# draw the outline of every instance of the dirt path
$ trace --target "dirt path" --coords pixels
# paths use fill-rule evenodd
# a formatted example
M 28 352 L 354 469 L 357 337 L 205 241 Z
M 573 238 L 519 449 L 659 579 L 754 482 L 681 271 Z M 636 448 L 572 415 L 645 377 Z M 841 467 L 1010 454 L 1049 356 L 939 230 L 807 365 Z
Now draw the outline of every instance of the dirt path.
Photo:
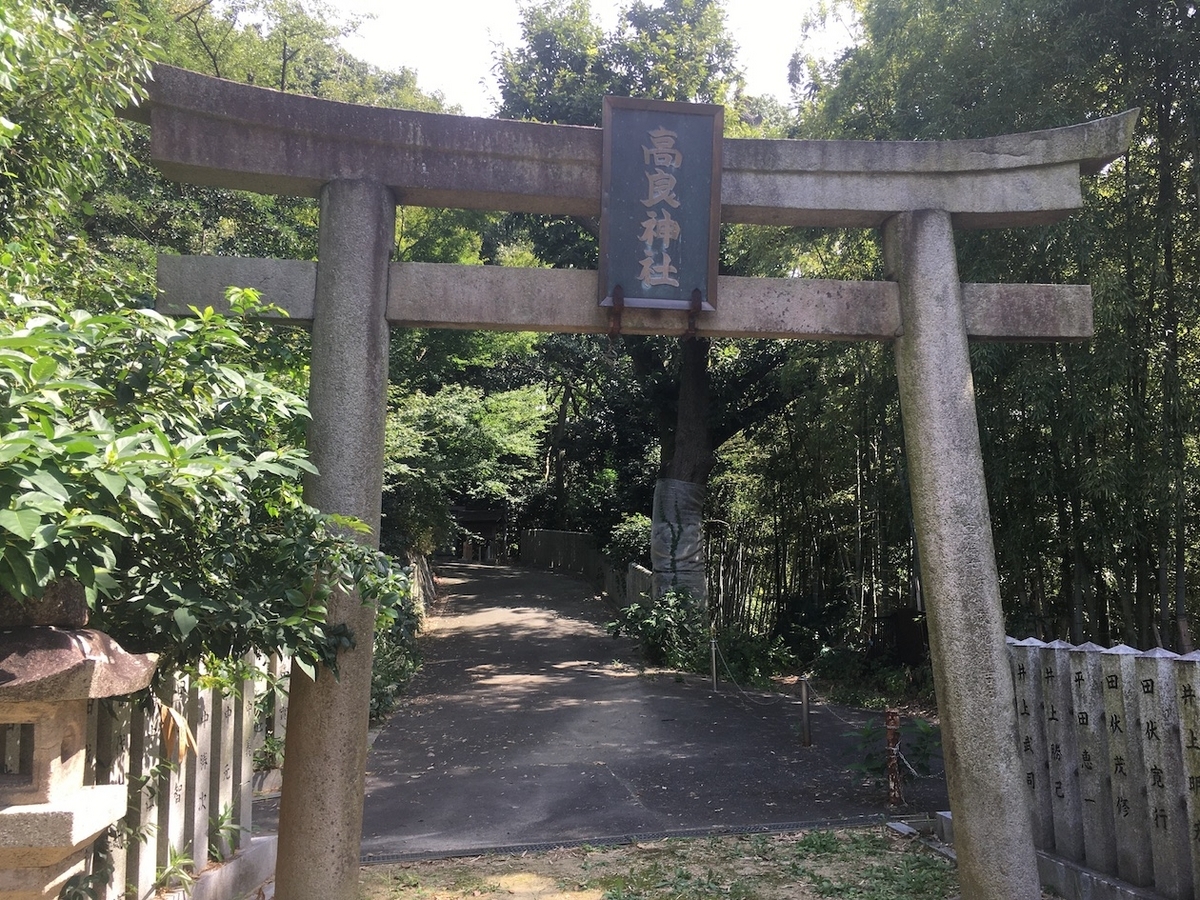
M 562 575 L 507 567 L 455 564 L 438 568 L 445 596 L 421 641 L 425 663 L 406 700 L 377 739 L 369 756 L 362 850 L 365 858 L 377 860 L 421 854 L 634 836 L 645 838 L 689 832 L 853 820 L 885 814 L 883 792 L 846 774 L 856 744 L 845 734 L 869 714 L 842 709 L 813 708 L 814 747 L 802 748 L 797 737 L 799 708 L 795 698 L 764 694 L 745 695 L 726 684 L 716 693 L 698 676 L 639 675 L 631 643 L 610 638 L 602 625 L 610 614 L 587 585 Z M 922 783 L 910 792 L 910 815 L 947 807 L 939 779 Z

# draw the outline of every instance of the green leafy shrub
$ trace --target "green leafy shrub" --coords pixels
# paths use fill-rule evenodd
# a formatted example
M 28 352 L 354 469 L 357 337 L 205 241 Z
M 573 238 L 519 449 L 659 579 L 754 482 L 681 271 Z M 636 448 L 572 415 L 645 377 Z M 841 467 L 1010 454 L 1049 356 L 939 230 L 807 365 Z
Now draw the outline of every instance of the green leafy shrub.
M 285 744 L 284 740 L 279 738 L 272 734 L 268 734 L 263 739 L 261 744 L 254 751 L 252 757 L 253 771 L 258 772 L 268 772 L 272 770 L 282 768 L 284 756 Z
M 0 6 L 0 164 L 0 235 L 6 240 L 16 235 L 56 237 L 56 223 L 82 205 L 86 190 L 100 181 L 111 164 L 123 168 L 129 156 L 122 142 L 130 127 L 113 112 L 144 97 L 154 48 L 138 34 L 146 20 L 127 4 L 120 15 L 78 15 L 62 5 L 42 0 L 8 0 Z
M 273 340 L 245 318 L 260 310 L 254 292 L 231 291 L 232 317 L 207 311 L 178 322 L 148 310 L 125 309 L 97 312 L 71 308 L 46 291 L 36 300 L 16 291 L 0 291 L 0 590 L 18 601 L 39 596 L 48 584 L 63 577 L 78 579 L 86 591 L 94 622 L 132 651 L 156 651 L 177 663 L 195 663 L 208 653 L 230 659 L 252 650 L 286 650 L 311 675 L 319 664 L 336 667 L 337 651 L 353 645 L 355 635 L 325 619 L 332 593 L 357 589 L 365 602 L 377 604 L 385 626 L 413 616 L 408 576 L 388 558 L 352 538 L 362 523 L 318 512 L 300 499 L 300 479 L 314 470 L 300 444 L 307 412 L 302 398 L 276 385 L 252 366 L 256 340 Z M 14 265 L 15 256 L 0 252 L 0 267 Z
M 769 685 L 771 677 L 794 668 L 796 661 L 782 638 L 748 632 L 739 628 L 726 628 L 717 633 L 719 651 L 724 662 L 724 674 L 738 684 L 762 686 Z
M 380 721 L 394 710 L 399 695 L 419 669 L 421 660 L 416 647 L 415 637 L 419 621 L 414 619 L 398 619 L 391 626 L 377 631 L 375 638 L 370 699 L 370 717 L 372 721 Z
M 637 563 L 648 567 L 650 562 L 650 554 L 652 522 L 649 517 L 639 513 L 627 514 L 611 531 L 604 552 L 611 565 L 619 571 L 624 572 L 630 563 Z
M 685 587 L 668 590 L 657 602 L 649 601 L 631 604 L 619 613 L 617 619 L 609 623 L 609 631 L 615 638 L 625 633 L 636 638 L 644 660 L 649 665 L 695 670 L 707 656 L 707 629 L 695 598 Z

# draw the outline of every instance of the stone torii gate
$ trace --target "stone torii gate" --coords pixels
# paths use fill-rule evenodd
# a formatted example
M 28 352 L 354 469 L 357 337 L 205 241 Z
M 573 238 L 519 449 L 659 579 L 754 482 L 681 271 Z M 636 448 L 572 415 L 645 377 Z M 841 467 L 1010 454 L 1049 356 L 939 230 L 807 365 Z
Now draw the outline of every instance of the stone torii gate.
M 695 332 L 706 336 L 893 341 L 895 349 L 913 504 L 963 897 L 1035 900 L 1040 894 L 1029 816 L 1015 744 L 1015 717 L 968 353 L 968 340 L 1084 340 L 1093 333 L 1089 286 L 959 284 L 953 229 L 1042 224 L 1058 220 L 1082 205 L 1079 180 L 1126 152 L 1137 113 L 1132 112 L 1075 126 L 979 140 L 936 142 L 724 140 L 721 220 L 749 224 L 882 228 L 890 282 L 851 282 L 721 277 L 719 309 L 701 316 Z M 158 278 L 165 312 L 220 303 L 225 285 L 253 287 L 312 327 L 309 452 L 321 473 L 305 486 L 307 499 L 322 510 L 357 516 L 378 532 L 389 326 L 581 332 L 608 332 L 608 312 L 596 306 L 597 272 L 390 263 L 396 204 L 594 216 L 601 208 L 601 130 L 354 106 L 247 86 L 157 66 L 147 102 L 131 114 L 152 126 L 151 157 L 167 177 L 199 184 L 320 198 L 318 262 L 160 256 Z M 330 604 L 330 618 L 348 623 L 359 644 L 340 659 L 341 679 L 294 672 L 276 879 L 279 900 L 349 900 L 355 894 L 361 829 L 373 614 L 350 594 Z M 684 334 L 687 316 L 663 310 L 625 309 L 621 325 L 627 333 Z

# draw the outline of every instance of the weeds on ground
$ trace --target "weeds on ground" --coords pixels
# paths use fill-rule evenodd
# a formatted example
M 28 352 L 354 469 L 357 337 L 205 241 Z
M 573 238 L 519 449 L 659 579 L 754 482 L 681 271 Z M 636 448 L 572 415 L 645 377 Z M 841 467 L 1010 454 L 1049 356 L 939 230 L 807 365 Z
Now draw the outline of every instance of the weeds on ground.
M 850 900 L 937 900 L 950 897 L 958 888 L 953 864 L 922 846 L 878 828 L 869 830 L 800 832 L 795 834 L 734 836 L 664 840 L 611 848 L 584 847 L 533 854 L 489 856 L 375 867 L 364 870 L 362 885 L 365 900 L 499 900 L 664 900 L 816 900 L 823 897 Z

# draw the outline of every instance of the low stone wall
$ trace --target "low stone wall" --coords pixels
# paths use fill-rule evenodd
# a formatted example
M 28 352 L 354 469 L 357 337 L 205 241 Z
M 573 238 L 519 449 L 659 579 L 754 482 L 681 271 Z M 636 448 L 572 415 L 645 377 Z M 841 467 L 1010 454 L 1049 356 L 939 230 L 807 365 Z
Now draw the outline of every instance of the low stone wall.
M 650 571 L 632 562 L 623 574 L 610 565 L 604 554 L 597 549 L 595 538 L 590 534 L 548 530 L 524 530 L 521 537 L 520 560 L 523 565 L 559 571 L 580 577 L 597 586 L 618 606 L 625 607 L 650 595 L 652 588 L 652 575 Z
M 412 583 L 413 595 L 419 609 L 424 610 L 436 599 L 436 587 L 432 569 L 426 557 L 421 556 L 409 562 L 412 567 Z

